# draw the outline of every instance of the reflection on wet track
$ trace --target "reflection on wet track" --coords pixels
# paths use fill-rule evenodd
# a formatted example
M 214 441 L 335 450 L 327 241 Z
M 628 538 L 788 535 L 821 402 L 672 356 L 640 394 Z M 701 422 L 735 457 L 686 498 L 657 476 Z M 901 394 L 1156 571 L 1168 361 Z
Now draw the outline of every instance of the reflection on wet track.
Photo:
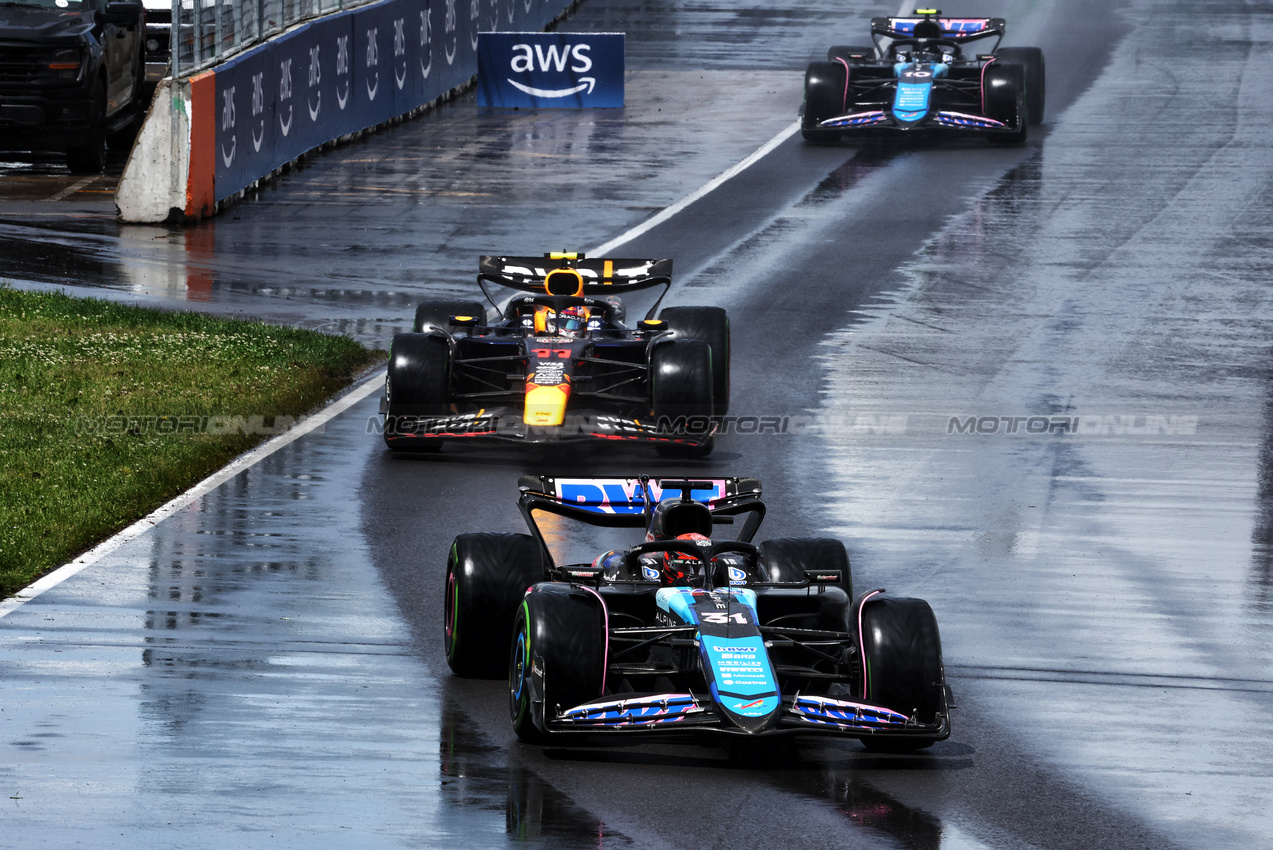
M 1273 20 L 1243 2 L 947 3 L 949 14 L 998 14 L 1049 55 L 1049 123 L 1021 150 L 967 144 L 827 149 L 792 143 L 621 252 L 675 257 L 681 303 L 722 303 L 733 317 L 734 412 L 797 423 L 783 436 L 730 433 L 708 461 L 678 464 L 638 452 L 450 449 L 428 457 L 393 456 L 379 448 L 373 397 L 0 622 L 1 783 L 13 807 L 3 832 L 27 844 L 164 845 L 407 846 L 822 846 L 915 848 L 1261 847 L 1273 840 L 1270 716 L 1273 705 L 1273 395 L 1268 367 L 1273 176 L 1268 150 Z M 832 41 L 857 41 L 876 5 L 815 2 L 793 11 L 738 2 L 587 0 L 575 21 L 581 29 L 629 31 L 629 107 L 621 112 L 480 112 L 467 100 L 311 161 L 214 222 L 183 231 L 118 226 L 89 186 L 76 189 L 49 164 L 0 168 L 0 248 L 15 279 L 342 331 L 383 348 L 421 297 L 469 294 L 477 253 L 599 245 L 722 172 L 792 121 L 803 62 Z M 446 546 L 458 531 L 519 529 L 513 486 L 520 472 L 587 473 L 755 474 L 765 482 L 768 536 L 834 533 L 849 544 L 857 585 L 928 598 L 937 613 L 957 705 L 954 736 L 921 756 L 874 756 L 852 742 L 755 749 L 663 742 L 543 750 L 514 742 L 506 720 L 503 683 L 450 678 L 439 650 L 441 570 Z

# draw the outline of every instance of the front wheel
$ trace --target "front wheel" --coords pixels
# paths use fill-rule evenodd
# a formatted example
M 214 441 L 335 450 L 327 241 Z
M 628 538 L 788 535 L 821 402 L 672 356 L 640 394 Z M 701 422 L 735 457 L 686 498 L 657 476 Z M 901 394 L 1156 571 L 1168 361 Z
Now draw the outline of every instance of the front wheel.
M 448 555 L 444 604 L 444 649 L 449 667 L 457 675 L 465 677 L 493 678 L 501 675 L 506 651 L 512 635 L 514 613 L 526 589 L 544 577 L 542 552 L 537 541 L 529 535 L 501 533 L 467 533 L 456 537 Z
M 383 435 L 386 446 L 401 449 L 404 445 L 424 450 L 441 448 L 441 438 L 408 438 L 412 417 L 444 415 L 449 408 L 449 380 L 450 346 L 444 337 L 429 334 L 397 333 L 391 344 L 385 390 L 387 403 Z
M 1006 133 L 997 133 L 990 136 L 991 143 L 1010 145 L 1025 143 L 1028 135 L 1029 118 L 1025 100 L 1024 69 L 1019 65 L 996 62 L 990 64 L 983 75 L 983 96 L 987 116 L 1001 122 L 1015 131 Z
M 804 113 L 802 123 L 802 133 L 806 141 L 817 142 L 831 141 L 839 137 L 839 130 L 819 128 L 819 122 L 846 113 L 852 100 L 847 66 L 839 62 L 813 62 L 808 67 L 805 78 Z
M 929 604 L 922 599 L 873 596 L 862 602 L 860 613 L 863 665 L 862 700 L 918 719 L 920 723 L 931 724 L 947 711 L 940 635 L 935 617 Z M 910 751 L 924 748 L 936 742 L 937 738 L 882 737 L 862 739 L 868 749 L 880 751 Z
M 604 691 L 606 659 L 606 617 L 602 602 L 595 594 L 567 584 L 545 582 L 533 586 L 527 591 L 517 612 L 509 652 L 509 711 L 514 731 L 520 740 L 530 743 L 544 743 L 550 739 L 546 721 L 563 711 L 601 696 Z
M 1044 114 L 1046 86 L 1044 57 L 1041 49 L 1036 47 L 1021 47 L 1019 48 L 1001 48 L 996 53 L 998 61 L 1021 66 L 1023 70 L 1026 106 L 1030 124 L 1037 125 L 1042 123 Z

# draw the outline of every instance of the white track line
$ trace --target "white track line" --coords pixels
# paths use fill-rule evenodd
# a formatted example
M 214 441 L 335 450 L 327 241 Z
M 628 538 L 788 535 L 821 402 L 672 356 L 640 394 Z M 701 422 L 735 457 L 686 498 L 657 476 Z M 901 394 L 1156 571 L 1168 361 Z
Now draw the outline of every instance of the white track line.
M 44 576 L 15 595 L 0 602 L 0 618 L 48 590 L 60 584 L 101 559 L 253 465 L 321 426 L 383 386 L 383 372 L 377 371 L 332 404 L 314 415 L 303 419 L 291 429 L 237 458 L 228 465 L 176 497 L 153 512 L 85 553 L 71 562 Z
M 788 126 L 772 139 L 752 154 L 690 195 L 675 203 L 641 224 L 616 238 L 598 247 L 586 252 L 588 256 L 600 257 L 643 234 L 662 223 L 719 187 L 761 159 L 799 130 L 800 124 L 797 120 Z
M 94 176 L 79 181 L 71 185 L 66 187 L 49 198 L 48 201 L 53 202 L 59 201 L 77 192 L 98 180 L 98 176 Z
M 384 372 L 377 371 L 340 399 L 314 416 L 305 419 L 287 432 L 272 439 L 239 457 L 230 464 L 202 481 L 145 517 L 67 564 L 41 578 L 12 597 L 0 601 L 0 618 L 52 588 L 67 580 L 248 468 L 332 419 L 382 386 Z M 752 154 L 696 191 L 631 230 L 587 253 L 592 256 L 600 256 L 650 230 L 708 194 L 767 155 L 799 129 L 799 122 L 794 122 Z

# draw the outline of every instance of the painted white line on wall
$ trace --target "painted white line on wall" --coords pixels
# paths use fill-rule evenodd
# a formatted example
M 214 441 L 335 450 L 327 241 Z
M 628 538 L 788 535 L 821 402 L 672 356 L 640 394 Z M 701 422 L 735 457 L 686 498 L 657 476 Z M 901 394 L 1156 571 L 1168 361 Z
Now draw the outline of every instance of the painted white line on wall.
M 242 472 L 303 436 L 315 430 L 383 386 L 384 372 L 378 371 L 357 385 L 349 392 L 321 411 L 298 422 L 293 428 L 240 456 L 228 465 L 168 502 L 145 517 L 63 566 L 41 578 L 12 597 L 0 601 L 0 618 L 85 569 Z
M 716 189 L 761 159 L 799 130 L 801 124 L 797 121 L 788 126 L 772 139 L 752 154 L 693 193 L 663 210 L 643 223 L 614 239 L 586 252 L 588 256 L 599 257 L 647 232 L 667 220 Z
M 67 580 L 247 469 L 330 420 L 369 395 L 382 385 L 385 373 L 378 371 L 330 406 L 298 423 L 295 427 L 248 452 L 145 517 L 72 561 L 43 577 L 11 597 L 0 601 L 0 618 L 52 588 Z M 599 256 L 634 239 L 688 207 L 761 159 L 799 130 L 799 121 L 793 123 L 756 151 L 696 191 L 634 228 L 587 253 L 591 256 Z

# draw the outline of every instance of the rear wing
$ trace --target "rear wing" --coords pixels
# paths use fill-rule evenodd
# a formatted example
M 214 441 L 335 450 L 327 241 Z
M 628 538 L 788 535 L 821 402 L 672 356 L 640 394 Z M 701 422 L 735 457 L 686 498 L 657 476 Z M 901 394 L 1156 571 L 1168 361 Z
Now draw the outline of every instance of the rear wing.
M 480 259 L 478 280 L 537 294 L 560 295 L 599 296 L 660 286 L 671 286 L 672 259 L 639 259 L 587 258 L 583 253 L 554 253 L 538 257 L 498 256 L 483 255 Z
M 646 528 L 655 504 L 666 500 L 687 498 L 708 505 L 716 522 L 731 523 L 735 515 L 748 514 L 737 540 L 750 543 L 764 516 L 766 508 L 761 500 L 761 482 L 753 478 L 721 478 L 698 480 L 652 478 L 644 475 L 624 478 L 556 478 L 548 476 L 523 476 L 519 481 L 519 507 L 527 524 L 548 555 L 549 551 L 534 516 L 536 512 L 550 513 L 597 526 L 616 528 Z
M 942 33 L 941 37 L 955 42 L 966 42 L 996 36 L 1001 39 L 1006 31 L 1006 20 L 1001 18 L 930 17 L 916 16 L 906 17 L 874 17 L 871 22 L 871 31 L 873 38 L 881 37 L 899 39 L 914 38 L 915 26 L 922 21 L 930 20 L 940 25 Z

